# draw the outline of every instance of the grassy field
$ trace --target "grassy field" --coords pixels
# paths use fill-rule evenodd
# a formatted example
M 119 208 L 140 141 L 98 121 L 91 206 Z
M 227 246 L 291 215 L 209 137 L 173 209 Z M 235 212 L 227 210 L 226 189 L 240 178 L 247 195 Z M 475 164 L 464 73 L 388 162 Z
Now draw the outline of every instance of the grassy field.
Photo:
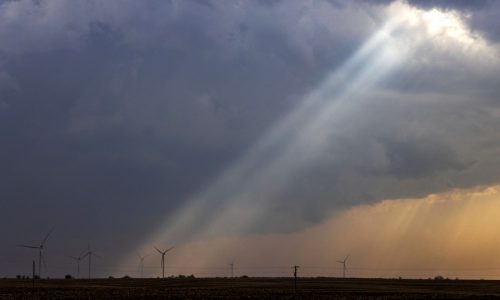
M 132 279 L 58 280 L 54 279 L 37 281 L 34 289 L 28 280 L 0 279 L 0 299 L 491 299 L 500 298 L 500 281 L 479 280 L 475 281 L 463 280 L 400 280 L 376 279 L 299 278 L 297 290 L 294 289 L 293 278 L 236 278 L 232 279 L 216 278 L 205 279 Z

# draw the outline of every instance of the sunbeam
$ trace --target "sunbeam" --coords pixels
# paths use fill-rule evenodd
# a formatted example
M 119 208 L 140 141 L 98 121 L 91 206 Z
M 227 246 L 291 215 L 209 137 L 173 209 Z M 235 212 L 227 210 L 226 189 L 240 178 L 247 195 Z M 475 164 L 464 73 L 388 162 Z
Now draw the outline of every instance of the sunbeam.
M 389 8 L 391 18 L 344 64 L 335 70 L 307 96 L 303 100 L 287 117 L 280 121 L 251 149 L 234 165 L 227 170 L 205 189 L 187 201 L 181 210 L 170 215 L 167 222 L 141 246 L 139 252 L 153 243 L 181 243 L 218 236 L 238 235 L 259 231 L 259 227 L 267 220 L 274 219 L 276 223 L 288 224 L 293 222 L 280 212 L 291 184 L 300 178 L 299 172 L 325 155 L 336 155 L 328 153 L 328 146 L 337 129 L 342 127 L 342 117 L 355 107 L 362 105 L 371 91 L 407 61 L 425 40 L 440 34 L 468 44 L 466 30 L 455 16 L 433 10 L 429 12 L 413 8 L 403 3 L 396 3 Z M 305 198 L 302 202 L 303 206 L 313 205 Z M 287 225 L 283 225 L 283 230 L 290 230 Z

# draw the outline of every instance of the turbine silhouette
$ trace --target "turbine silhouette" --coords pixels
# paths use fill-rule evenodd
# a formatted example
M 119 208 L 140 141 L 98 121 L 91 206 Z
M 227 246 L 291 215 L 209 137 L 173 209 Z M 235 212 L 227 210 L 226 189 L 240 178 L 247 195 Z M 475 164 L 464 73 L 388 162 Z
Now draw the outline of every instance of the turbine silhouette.
M 47 269 L 45 261 L 43 254 L 44 247 L 47 240 L 53 231 L 54 229 L 53 227 L 45 236 L 41 242 L 40 245 L 36 246 L 28 245 L 18 245 L 21 247 L 33 249 L 38 249 L 39 254 L 38 261 L 38 277 L 41 278 L 42 274 L 42 262 L 44 266 L 46 270 Z
M 88 250 L 86 254 L 82 257 L 82 259 L 86 257 L 88 257 L 88 279 L 91 279 L 91 268 L 92 256 L 94 256 L 100 258 L 102 257 L 98 255 L 93 251 L 92 252 L 90 245 L 90 240 L 88 243 Z
M 344 260 L 340 261 L 337 261 L 337 263 L 341 263 L 343 266 L 343 278 L 347 277 L 346 276 L 346 270 L 347 268 L 346 263 L 349 257 L 349 255 L 347 255 Z
M 77 273 L 76 278 L 79 278 L 80 276 L 80 264 L 81 260 L 85 257 L 85 252 L 84 252 L 78 256 L 74 257 L 76 256 L 69 256 L 69 257 L 77 262 Z
M 175 247 L 172 247 L 166 250 L 162 251 L 156 247 L 154 247 L 161 255 L 161 260 L 162 274 L 162 278 L 164 278 L 165 274 L 164 270 L 165 268 L 165 257 L 166 253 L 173 249 Z
M 144 260 L 148 255 L 149 257 L 149 254 L 142 256 L 138 253 L 137 254 L 138 258 L 139 256 L 140 261 L 139 266 L 140 270 L 141 278 L 143 278 Z
M 231 278 L 235 277 L 234 276 L 234 261 L 233 259 L 229 265 L 230 267 Z

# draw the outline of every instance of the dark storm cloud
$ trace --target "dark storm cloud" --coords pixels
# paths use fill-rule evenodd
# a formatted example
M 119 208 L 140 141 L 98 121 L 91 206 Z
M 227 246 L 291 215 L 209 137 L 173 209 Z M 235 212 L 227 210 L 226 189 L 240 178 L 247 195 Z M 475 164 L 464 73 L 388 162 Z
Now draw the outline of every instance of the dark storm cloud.
M 91 1 L 75 3 L 18 1 L 0 5 L 0 40 L 9 42 L 0 45 L 0 132 L 2 136 L 0 186 L 2 202 L 2 236 L 7 236 L 5 243 L 13 246 L 2 250 L 12 254 L 17 243 L 34 243 L 53 225 L 57 227 L 49 248 L 78 253 L 90 237 L 100 252 L 108 252 L 112 244 L 129 248 L 149 232 L 187 197 L 209 183 L 214 176 L 235 161 L 275 120 L 280 118 L 328 69 L 346 56 L 355 46 L 355 41 L 325 46 L 307 57 L 308 46 L 290 34 L 287 19 L 275 23 L 276 12 L 257 6 L 246 12 L 236 7 L 227 10 L 222 6 L 215 7 L 204 2 L 149 2 L 145 4 Z M 308 42 L 320 44 L 328 31 Z
M 0 3 L 0 153 L 0 231 L 5 247 L 0 253 L 8 261 L 17 250 L 15 244 L 37 242 L 52 225 L 57 225 L 49 249 L 53 256 L 79 253 L 89 237 L 103 256 L 113 257 L 112 249 L 133 247 L 180 207 L 187 198 L 212 182 L 217 175 L 237 161 L 274 124 L 290 111 L 331 70 L 339 66 L 379 25 L 369 14 L 379 14 L 380 7 L 358 9 L 354 3 L 339 1 L 319 1 L 309 6 L 301 2 L 276 1 L 264 3 L 188 1 L 115 2 L 107 1 L 6 1 Z M 491 109 L 483 111 L 468 102 L 467 94 L 444 108 L 436 103 L 419 104 L 414 95 L 423 90 L 441 91 L 454 83 L 452 78 L 437 82 L 413 67 L 385 87 L 402 93 L 388 97 L 380 96 L 376 103 L 339 119 L 339 131 L 332 135 L 327 153 L 296 176 L 287 191 L 272 203 L 268 215 L 263 214 L 258 231 L 288 230 L 319 222 L 331 209 L 393 197 L 408 197 L 446 189 L 444 179 L 453 178 L 457 186 L 467 187 L 496 180 L 491 162 L 496 149 L 493 136 L 480 140 L 473 138 L 476 128 L 499 128 L 494 113 L 496 106 L 493 101 L 484 101 Z M 488 145 L 489 152 L 473 154 L 472 141 Z M 5 273 L 20 272 L 13 261 Z M 482 176 L 462 176 L 476 170 L 482 170 Z M 59 260 L 58 275 L 64 273 L 64 261 Z M 488 81 L 484 83 L 495 96 L 494 84 Z M 445 68 L 438 78 L 455 73 Z M 413 99 L 407 102 L 395 101 L 408 96 Z

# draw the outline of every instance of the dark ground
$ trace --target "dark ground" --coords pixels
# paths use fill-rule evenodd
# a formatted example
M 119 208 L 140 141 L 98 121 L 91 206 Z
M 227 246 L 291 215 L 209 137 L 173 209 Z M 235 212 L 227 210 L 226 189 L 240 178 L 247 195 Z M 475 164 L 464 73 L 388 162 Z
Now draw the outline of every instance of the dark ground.
M 61 279 L 43 280 L 37 281 L 34 290 L 30 280 L 0 279 L 0 299 L 180 299 L 500 299 L 500 281 L 478 280 L 408 280 L 386 279 L 349 279 L 327 278 L 299 278 L 297 290 L 294 290 L 293 279 L 289 278 L 238 278 L 176 279 L 101 279 L 89 280 Z

